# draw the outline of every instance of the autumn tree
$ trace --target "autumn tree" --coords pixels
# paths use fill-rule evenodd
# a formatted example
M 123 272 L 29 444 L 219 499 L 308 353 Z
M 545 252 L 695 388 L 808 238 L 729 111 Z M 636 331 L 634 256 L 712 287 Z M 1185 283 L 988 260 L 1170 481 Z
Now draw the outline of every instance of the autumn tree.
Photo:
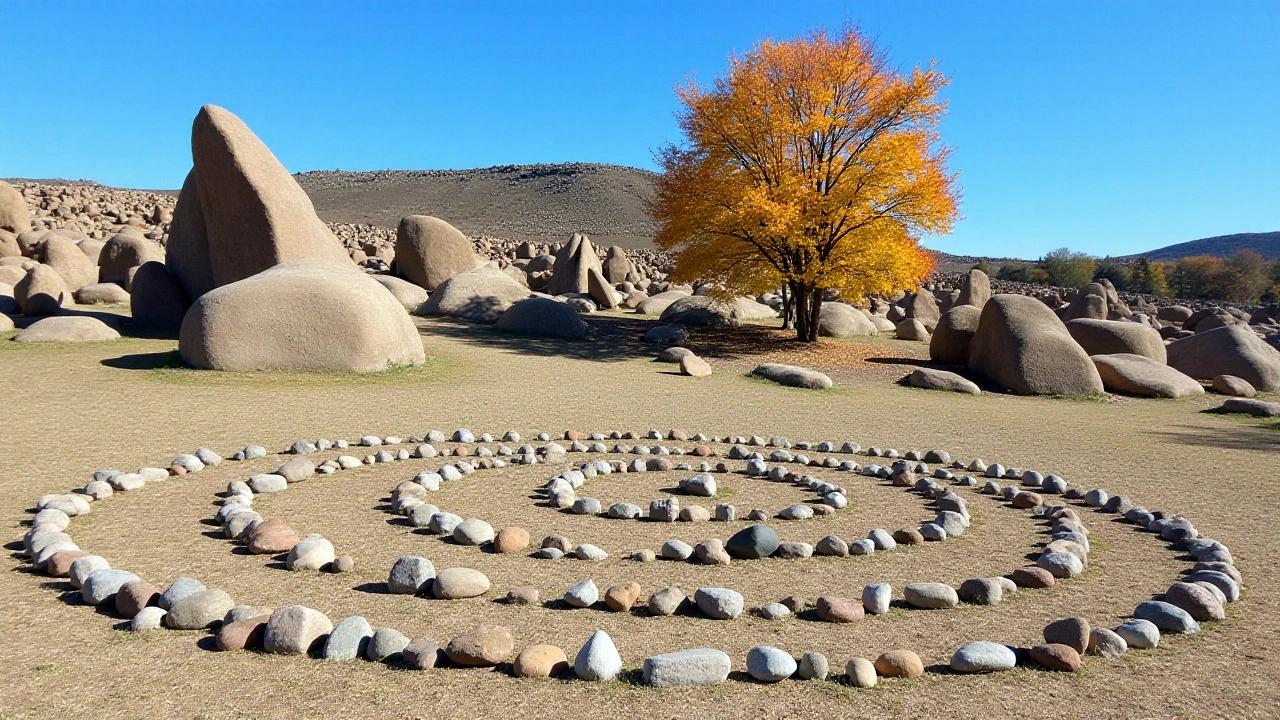
M 934 259 L 917 243 L 922 235 L 949 233 L 957 216 L 957 179 L 945 169 L 949 150 L 942 145 L 936 127 L 947 106 L 936 97 L 948 80 L 932 66 L 903 74 L 890 65 L 887 55 L 853 27 L 833 36 L 820 29 L 788 42 L 761 41 L 748 53 L 731 57 L 729 69 L 707 88 L 691 80 L 677 87 L 684 144 L 666 146 L 657 153 L 662 172 L 649 210 L 660 225 L 656 243 L 676 255 L 675 280 L 703 279 L 718 284 L 730 293 L 751 295 L 784 286 L 795 310 L 797 339 L 816 342 L 824 291 L 835 288 L 843 299 L 858 301 L 871 294 L 890 294 L 917 287 L 930 273 Z
M 1160 296 L 1168 295 L 1169 289 L 1162 265 L 1158 263 L 1152 263 L 1144 257 L 1136 260 L 1129 269 L 1129 289 L 1135 292 Z

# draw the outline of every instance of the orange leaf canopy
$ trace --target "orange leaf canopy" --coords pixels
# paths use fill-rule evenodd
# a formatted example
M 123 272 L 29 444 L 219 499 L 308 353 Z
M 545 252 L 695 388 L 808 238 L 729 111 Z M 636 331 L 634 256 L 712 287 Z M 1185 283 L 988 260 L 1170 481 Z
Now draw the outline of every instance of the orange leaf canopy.
M 678 118 L 686 144 L 662 148 L 658 158 L 663 170 L 651 210 L 660 225 L 657 245 L 676 252 L 676 280 L 710 279 L 734 293 L 755 294 L 789 283 L 809 288 L 837 288 L 848 301 L 915 288 L 932 271 L 932 256 L 917 243 L 922 234 L 949 232 L 957 216 L 958 188 L 945 166 L 949 150 L 942 146 L 936 127 L 947 106 L 936 97 L 947 80 L 932 67 L 902 75 L 889 66 L 885 55 L 853 28 L 832 39 L 822 30 L 788 42 L 761 41 L 750 53 L 733 57 L 728 72 L 707 89 L 690 80 L 676 90 L 684 108 Z

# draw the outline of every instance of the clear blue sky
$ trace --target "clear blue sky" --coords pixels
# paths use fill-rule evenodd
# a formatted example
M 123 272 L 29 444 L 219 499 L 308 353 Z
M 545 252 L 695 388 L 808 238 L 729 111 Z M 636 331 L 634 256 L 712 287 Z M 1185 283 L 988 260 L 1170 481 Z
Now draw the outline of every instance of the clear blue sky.
M 514 163 L 586 161 L 653 167 L 651 150 L 677 138 L 672 87 L 691 72 L 706 81 L 724 69 L 726 56 L 765 36 L 787 38 L 820 24 L 837 29 L 847 18 L 878 39 L 904 68 L 936 59 L 952 80 L 944 132 L 964 189 L 963 220 L 952 235 L 925 243 L 954 253 L 1035 257 L 1062 245 L 1096 254 L 1124 254 L 1220 233 L 1280 230 L 1280 1 L 1017 1 L 711 2 L 333 2 L 232 1 L 104 2 L 0 0 L 0 27 L 6 27 L 0 88 L 0 176 L 85 178 L 125 187 L 178 188 L 190 164 L 189 125 L 200 104 L 217 103 L 242 116 L 290 170 L 462 168 Z

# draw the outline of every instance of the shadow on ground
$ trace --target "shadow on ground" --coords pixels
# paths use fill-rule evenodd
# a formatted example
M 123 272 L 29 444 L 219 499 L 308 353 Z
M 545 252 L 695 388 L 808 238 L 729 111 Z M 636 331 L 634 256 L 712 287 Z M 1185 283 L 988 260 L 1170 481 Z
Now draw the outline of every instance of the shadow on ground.
M 689 338 L 685 343 L 652 343 L 643 341 L 645 333 L 661 323 L 649 318 L 600 315 L 587 315 L 582 318 L 588 323 L 590 335 L 587 340 L 570 340 L 523 335 L 499 331 L 490 326 L 477 325 L 435 317 L 420 327 L 424 334 L 442 336 L 460 342 L 499 348 L 522 354 L 563 357 L 603 362 L 653 358 L 665 348 L 677 344 L 687 347 L 702 357 L 712 359 L 734 359 L 762 353 L 798 349 L 804 345 L 777 329 L 761 325 L 745 325 L 734 328 L 688 328 Z
M 1158 430 L 1150 430 L 1146 433 L 1167 441 L 1186 445 L 1236 450 L 1257 450 L 1271 452 L 1280 452 L 1280 431 L 1268 426 L 1241 423 L 1230 427 L 1209 427 L 1194 425 L 1168 426 Z
M 104 359 L 100 361 L 102 365 L 118 369 L 135 370 L 150 370 L 166 368 L 185 368 L 177 351 L 163 351 L 150 353 L 139 353 Z

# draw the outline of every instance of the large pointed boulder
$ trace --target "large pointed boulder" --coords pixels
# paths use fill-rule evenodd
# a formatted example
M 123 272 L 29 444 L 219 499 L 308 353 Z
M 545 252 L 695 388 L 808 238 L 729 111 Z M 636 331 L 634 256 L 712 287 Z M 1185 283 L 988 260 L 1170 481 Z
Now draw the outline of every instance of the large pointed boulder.
M 593 269 L 598 273 L 602 273 L 602 266 L 593 244 L 587 236 L 576 232 L 569 242 L 556 253 L 553 274 L 547 289 L 548 294 L 557 295 L 589 292 L 589 271 Z
M 622 247 L 615 245 L 610 247 L 606 254 L 602 269 L 604 277 L 612 284 L 619 284 L 635 276 L 633 265 Z
M 979 309 L 983 308 L 992 295 L 989 275 L 982 271 L 977 269 L 971 269 L 966 275 L 962 283 L 959 295 L 955 301 L 954 305 L 969 305 Z
M 429 290 L 433 290 L 453 276 L 476 269 L 476 258 L 472 242 L 463 234 L 447 222 L 435 217 L 420 215 L 411 215 L 401 219 L 397 230 L 395 248 L 395 263 L 398 274 L 415 284 Z
M 200 196 L 198 175 L 194 167 L 187 175 L 177 200 L 170 225 L 165 257 L 165 265 L 171 275 L 181 286 L 187 298 L 197 298 L 216 287 L 209 252 L 209 243 Z
M 316 215 L 311 200 L 267 147 L 237 116 L 219 106 L 205 105 L 196 116 L 192 131 L 192 154 L 208 240 L 209 256 L 215 287 L 242 280 L 287 261 L 309 258 L 352 264 L 342 244 Z
M 1104 388 L 1098 372 L 1088 355 L 1073 339 L 1058 316 L 1039 300 L 1028 296 L 1001 294 L 992 297 L 982 310 L 978 326 L 970 343 L 968 363 L 970 368 L 982 374 L 995 384 L 1021 395 L 1080 395 L 1102 393 Z
M 398 301 L 385 287 L 349 264 L 311 258 L 283 263 L 250 277 L 212 290 L 195 301 L 183 320 L 178 346 L 183 360 L 193 367 L 237 371 L 275 370 L 376 371 L 397 365 L 422 363 L 426 357 L 417 329 Z
M 933 332 L 940 318 L 941 312 L 935 297 L 927 288 L 920 288 L 908 301 L 905 308 L 906 317 L 915 319 L 923 325 L 929 332 Z

